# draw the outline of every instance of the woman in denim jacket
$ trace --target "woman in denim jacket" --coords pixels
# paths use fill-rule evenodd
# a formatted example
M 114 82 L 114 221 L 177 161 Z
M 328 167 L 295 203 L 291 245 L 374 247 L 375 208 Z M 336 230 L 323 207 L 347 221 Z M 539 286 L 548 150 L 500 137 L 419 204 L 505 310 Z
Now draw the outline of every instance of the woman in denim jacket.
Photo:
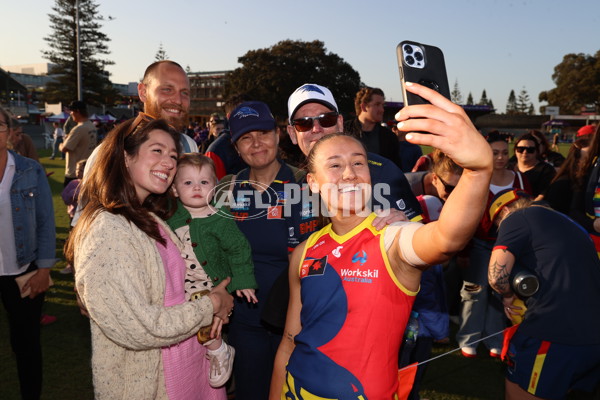
M 0 107 L 0 228 L 0 297 L 8 315 L 11 345 L 16 357 L 22 399 L 39 399 L 42 385 L 42 363 L 40 337 L 40 320 L 45 291 L 49 288 L 49 272 L 55 261 L 56 236 L 53 206 L 50 188 L 43 168 L 39 163 L 8 150 L 7 145 L 10 119 L 6 111 Z M 38 270 L 23 286 L 23 292 L 30 290 L 29 296 L 22 298 L 15 277 Z

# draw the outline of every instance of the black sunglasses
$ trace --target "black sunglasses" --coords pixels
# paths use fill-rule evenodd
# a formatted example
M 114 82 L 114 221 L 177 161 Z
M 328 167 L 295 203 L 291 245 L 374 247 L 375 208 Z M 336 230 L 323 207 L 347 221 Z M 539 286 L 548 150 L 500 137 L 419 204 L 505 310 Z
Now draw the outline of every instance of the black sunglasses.
M 445 192 L 449 194 L 454 190 L 456 186 L 455 185 L 451 185 L 446 182 L 438 175 L 437 176 L 438 178 L 444 187 Z
M 313 129 L 315 119 L 319 124 L 319 125 L 324 128 L 332 127 L 336 125 L 338 120 L 338 112 L 328 112 L 315 117 L 308 117 L 300 118 L 292 120 L 292 124 L 298 132 L 305 132 Z
M 535 153 L 536 149 L 536 147 L 521 146 L 517 146 L 516 145 L 515 150 L 518 153 L 522 153 L 525 151 L 530 154 L 531 154 Z

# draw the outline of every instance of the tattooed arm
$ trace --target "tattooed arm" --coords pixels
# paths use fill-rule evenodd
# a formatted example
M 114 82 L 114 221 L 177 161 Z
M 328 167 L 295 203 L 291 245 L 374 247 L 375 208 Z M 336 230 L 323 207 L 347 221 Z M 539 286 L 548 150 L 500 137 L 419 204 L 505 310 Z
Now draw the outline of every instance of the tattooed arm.
M 500 246 L 493 248 L 488 269 L 488 280 L 492 288 L 497 292 L 502 295 L 502 300 L 505 312 L 508 317 L 520 314 L 512 309 L 521 309 L 517 306 L 513 306 L 513 301 L 516 299 L 510 283 L 509 277 L 515 262 L 515 258 L 513 254 L 504 247 Z
M 503 296 L 509 295 L 513 294 L 511 286 L 510 287 L 509 276 L 515 263 L 515 258 L 513 254 L 505 248 L 499 246 L 494 248 L 490 260 L 488 271 L 488 279 L 492 288 Z

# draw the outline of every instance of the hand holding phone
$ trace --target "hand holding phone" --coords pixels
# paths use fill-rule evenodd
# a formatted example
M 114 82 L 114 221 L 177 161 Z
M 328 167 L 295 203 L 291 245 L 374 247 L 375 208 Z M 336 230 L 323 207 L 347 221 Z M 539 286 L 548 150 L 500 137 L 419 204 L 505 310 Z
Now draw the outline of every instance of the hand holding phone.
M 421 84 L 438 92 L 447 98 L 451 99 L 444 58 L 442 51 L 437 47 L 410 41 L 403 41 L 397 45 L 397 56 L 403 95 L 405 105 L 426 104 L 430 103 L 423 98 L 407 91 L 405 87 L 406 82 L 412 82 Z

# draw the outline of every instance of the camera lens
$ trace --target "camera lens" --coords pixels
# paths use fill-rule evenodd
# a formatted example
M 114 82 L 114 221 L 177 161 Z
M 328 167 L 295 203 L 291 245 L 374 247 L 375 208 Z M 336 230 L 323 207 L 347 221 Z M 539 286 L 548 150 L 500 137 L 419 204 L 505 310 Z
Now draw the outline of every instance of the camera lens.
M 414 57 L 418 62 L 419 60 L 419 62 L 423 60 L 423 54 L 420 52 L 418 51 L 414 53 Z
M 408 65 L 413 65 L 415 61 L 413 57 L 409 55 L 409 56 L 406 57 L 405 60 Z
M 412 54 L 413 51 L 412 46 L 408 45 L 405 45 L 404 48 L 404 52 L 407 54 Z

